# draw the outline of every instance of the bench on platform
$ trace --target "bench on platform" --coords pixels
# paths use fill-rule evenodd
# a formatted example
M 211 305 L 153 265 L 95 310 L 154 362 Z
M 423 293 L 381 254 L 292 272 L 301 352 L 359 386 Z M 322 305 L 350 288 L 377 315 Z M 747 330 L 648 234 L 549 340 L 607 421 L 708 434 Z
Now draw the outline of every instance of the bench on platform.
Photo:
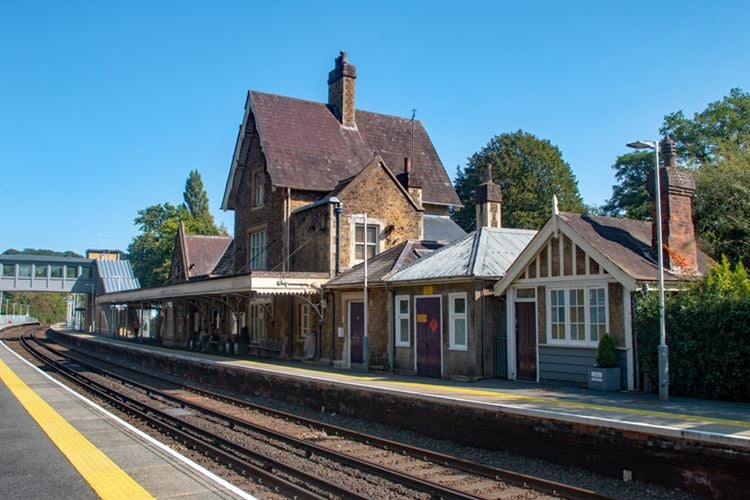
M 280 353 L 282 348 L 282 339 L 264 338 L 259 338 L 256 347 L 259 355 L 263 352 L 276 353 Z

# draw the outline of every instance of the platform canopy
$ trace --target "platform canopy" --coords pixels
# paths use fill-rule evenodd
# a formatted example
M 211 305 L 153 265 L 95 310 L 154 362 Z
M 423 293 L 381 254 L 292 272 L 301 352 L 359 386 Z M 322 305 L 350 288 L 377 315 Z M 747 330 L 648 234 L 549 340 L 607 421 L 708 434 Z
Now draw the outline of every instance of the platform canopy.
M 321 285 L 331 278 L 327 273 L 290 273 L 255 271 L 250 274 L 215 278 L 171 284 L 155 287 L 104 294 L 97 297 L 97 303 L 102 304 L 120 304 L 133 302 L 156 301 L 165 301 L 210 295 L 308 295 L 319 293 Z

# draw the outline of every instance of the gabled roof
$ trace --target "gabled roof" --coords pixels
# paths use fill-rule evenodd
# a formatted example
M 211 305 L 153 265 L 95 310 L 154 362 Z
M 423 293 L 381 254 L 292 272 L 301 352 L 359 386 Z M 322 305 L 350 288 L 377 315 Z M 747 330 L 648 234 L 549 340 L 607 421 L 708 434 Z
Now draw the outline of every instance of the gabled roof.
M 126 291 L 140 288 L 139 280 L 135 277 L 128 260 L 96 260 L 97 272 L 103 287 L 103 293 L 108 293 Z
M 362 181 L 364 174 L 370 170 L 379 168 L 384 172 L 415 210 L 420 211 L 425 210 L 419 206 L 380 157 L 375 157 L 359 172 L 350 178 L 340 181 L 329 196 L 334 196 L 343 198 L 347 191 Z
M 356 129 L 343 127 L 326 104 L 252 91 L 248 95 L 244 121 L 239 133 L 222 206 L 226 210 L 235 208 L 232 194 L 239 179 L 235 174 L 241 160 L 239 152 L 246 137 L 252 133 L 248 124 L 252 114 L 271 181 L 276 186 L 324 192 L 332 191 L 339 181 L 353 176 L 366 167 L 373 157 L 380 156 L 386 164 L 395 169 L 402 165 L 405 157 L 412 157 L 413 175 L 418 177 L 423 190 L 422 198 L 425 203 L 455 206 L 462 206 L 460 201 L 430 139 L 420 121 L 356 110 Z
M 212 276 L 226 276 L 234 274 L 235 244 L 233 238 L 211 273 Z
M 424 214 L 423 218 L 424 226 L 424 239 L 449 243 L 466 236 L 466 232 L 448 216 L 429 214 Z
M 558 230 L 570 238 L 609 273 L 629 290 L 636 289 L 638 282 L 654 282 L 658 280 L 658 267 L 656 258 L 651 249 L 651 222 L 631 219 L 584 215 L 572 213 L 561 212 L 556 215 L 552 215 L 523 253 L 511 266 L 505 276 L 495 286 L 495 295 L 502 294 L 525 268 L 554 232 Z M 698 250 L 698 274 L 705 274 L 711 261 L 710 257 Z M 676 283 L 690 277 L 665 270 L 664 278 L 666 282 Z
M 377 283 L 382 282 L 399 270 L 443 246 L 439 243 L 431 241 L 413 241 L 409 240 L 393 247 L 379 254 L 368 260 L 368 283 Z M 364 281 L 364 263 L 360 263 L 349 270 L 340 274 L 326 283 L 323 287 L 340 287 L 356 285 L 362 285 Z
M 389 283 L 432 280 L 470 278 L 493 279 L 501 277 L 535 235 L 536 231 L 506 228 L 481 228 L 405 268 L 388 279 Z
M 232 241 L 232 238 L 227 236 L 220 236 L 198 235 L 184 234 L 184 250 L 185 268 L 188 275 L 188 279 L 200 276 L 208 275 L 212 272 Z

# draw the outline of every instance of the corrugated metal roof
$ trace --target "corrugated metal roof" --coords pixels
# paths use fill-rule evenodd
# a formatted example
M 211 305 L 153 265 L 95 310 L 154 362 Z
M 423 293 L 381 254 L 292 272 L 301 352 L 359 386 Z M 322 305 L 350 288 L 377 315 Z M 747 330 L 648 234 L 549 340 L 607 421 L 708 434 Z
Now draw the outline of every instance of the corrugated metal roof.
M 138 280 L 135 276 L 128 260 L 96 260 L 97 269 L 98 275 L 101 280 L 104 289 L 102 293 L 108 293 L 139 289 L 140 285 Z
M 392 276 L 387 281 L 392 282 L 449 278 L 498 278 L 504 275 L 507 269 L 520 254 L 536 233 L 536 231 L 505 228 L 482 228 L 478 231 L 475 231 L 424 258 L 419 260 Z
M 465 236 L 466 232 L 448 216 L 425 214 L 423 218 L 424 224 L 424 239 L 427 240 L 447 242 L 452 242 Z

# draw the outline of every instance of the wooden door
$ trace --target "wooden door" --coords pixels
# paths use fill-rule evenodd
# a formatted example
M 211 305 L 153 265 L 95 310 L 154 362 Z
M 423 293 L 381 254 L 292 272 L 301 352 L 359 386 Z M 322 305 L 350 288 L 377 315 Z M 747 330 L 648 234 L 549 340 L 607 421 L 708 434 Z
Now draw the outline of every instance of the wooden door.
M 363 363 L 363 347 L 364 325 L 364 302 L 349 302 L 349 322 L 350 344 L 350 363 Z
M 417 375 L 440 378 L 441 374 L 441 335 L 442 323 L 440 301 L 440 297 L 417 297 L 416 302 L 417 366 Z
M 537 380 L 536 339 L 536 304 L 533 302 L 515 302 L 516 343 L 517 379 L 535 381 Z

